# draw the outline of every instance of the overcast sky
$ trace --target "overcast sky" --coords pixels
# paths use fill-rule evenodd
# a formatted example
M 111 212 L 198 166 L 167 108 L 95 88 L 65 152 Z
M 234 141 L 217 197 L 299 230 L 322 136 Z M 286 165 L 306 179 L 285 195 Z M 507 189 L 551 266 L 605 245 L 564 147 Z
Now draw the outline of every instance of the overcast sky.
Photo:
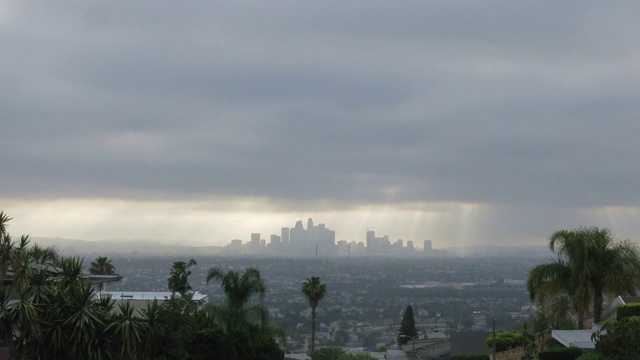
M 576 1 L 187 1 L 0 1 L 0 208 L 14 217 L 8 230 L 13 234 L 93 240 L 116 238 L 189 240 L 223 245 L 236 238 L 248 241 L 251 232 L 261 232 L 263 238 L 308 217 L 335 230 L 337 239 L 364 241 L 367 228 L 394 239 L 431 240 L 436 248 L 469 244 L 545 244 L 552 231 L 583 226 L 609 227 L 615 237 L 640 241 L 640 2 Z

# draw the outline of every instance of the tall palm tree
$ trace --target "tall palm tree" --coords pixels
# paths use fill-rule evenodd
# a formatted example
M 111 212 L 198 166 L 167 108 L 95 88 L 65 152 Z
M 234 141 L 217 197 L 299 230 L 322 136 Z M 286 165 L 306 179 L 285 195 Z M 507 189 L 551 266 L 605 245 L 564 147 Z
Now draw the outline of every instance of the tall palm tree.
M 95 261 L 91 262 L 89 272 L 94 275 L 113 275 L 115 272 L 115 267 L 111 264 L 111 260 L 106 257 L 100 256 Z M 98 282 L 99 291 L 102 291 L 104 288 L 104 282 Z
M 312 277 L 307 279 L 301 286 L 301 292 L 307 299 L 312 310 L 312 338 L 311 351 L 314 351 L 315 347 L 315 339 L 316 317 L 316 308 L 318 307 L 319 303 L 324 297 L 326 295 L 327 289 L 326 284 L 322 283 L 319 277 L 312 276 Z
M 224 272 L 219 267 L 215 267 L 209 270 L 207 277 L 207 284 L 212 280 L 220 281 L 223 290 L 227 298 L 222 316 L 226 319 L 226 325 L 231 328 L 238 326 L 247 320 L 247 316 L 251 314 L 258 314 L 261 319 L 262 326 L 267 326 L 268 313 L 263 305 L 255 305 L 250 303 L 250 299 L 256 295 L 263 299 L 266 293 L 266 286 L 262 278 L 258 269 L 254 267 L 248 267 L 241 273 L 231 270 Z
M 640 257 L 637 246 L 628 241 L 616 242 L 611 238 L 609 230 L 595 227 L 587 228 L 583 227 L 573 230 L 564 230 L 556 231 L 550 238 L 549 246 L 555 257 L 552 262 L 538 265 L 531 270 L 527 279 L 527 287 L 532 300 L 543 301 L 547 298 L 562 295 L 568 296 L 574 309 L 578 314 L 578 327 L 583 328 L 583 314 L 592 307 L 594 315 L 594 323 L 600 322 L 601 317 L 604 294 L 633 294 L 640 285 Z

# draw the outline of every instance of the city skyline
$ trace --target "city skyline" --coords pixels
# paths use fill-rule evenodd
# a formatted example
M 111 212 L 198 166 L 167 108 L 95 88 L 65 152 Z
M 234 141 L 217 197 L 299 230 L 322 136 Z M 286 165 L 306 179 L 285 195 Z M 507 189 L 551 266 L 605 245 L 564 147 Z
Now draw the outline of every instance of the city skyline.
M 240 239 L 233 239 L 224 247 L 232 253 L 242 253 L 252 255 L 264 254 L 318 256 L 370 255 L 413 255 L 417 251 L 430 253 L 432 249 L 432 240 L 420 241 L 422 247 L 416 247 L 412 239 L 400 239 L 392 240 L 388 234 L 377 237 L 374 230 L 367 229 L 365 237 L 361 239 L 338 239 L 335 232 L 323 223 L 314 226 L 313 218 L 309 218 L 305 229 L 302 220 L 298 220 L 293 227 L 281 227 L 281 235 L 270 234 L 263 237 L 261 233 L 252 232 L 248 241 Z
M 0 147 L 0 208 L 14 218 L 9 229 L 12 234 L 89 240 L 126 239 L 187 240 L 221 246 L 252 232 L 278 235 L 281 225 L 312 217 L 330 225 L 340 239 L 359 239 L 368 227 L 400 239 L 433 240 L 433 248 L 470 245 L 544 245 L 555 230 L 591 226 L 610 228 L 614 237 L 640 242 L 640 168 L 639 123 L 640 57 L 638 50 L 640 3 L 585 2 L 581 0 L 521 2 L 378 1 L 268 2 L 73 2 L 0 1 L 0 81 L 0 125 L 4 134 Z

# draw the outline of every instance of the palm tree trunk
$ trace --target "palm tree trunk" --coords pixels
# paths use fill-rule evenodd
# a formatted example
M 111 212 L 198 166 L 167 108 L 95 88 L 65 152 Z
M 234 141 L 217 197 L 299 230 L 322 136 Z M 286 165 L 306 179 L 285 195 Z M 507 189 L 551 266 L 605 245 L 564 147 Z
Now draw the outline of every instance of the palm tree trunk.
M 312 336 L 311 351 L 313 352 L 315 348 L 315 336 L 316 318 L 316 308 L 314 307 L 312 307 Z
M 595 325 L 601 321 L 601 316 L 603 300 L 603 296 L 601 291 L 599 292 L 595 292 L 594 297 L 593 303 L 594 311 L 594 319 L 593 321 Z
M 577 315 L 577 324 L 578 330 L 583 330 L 584 326 L 584 310 L 578 310 Z

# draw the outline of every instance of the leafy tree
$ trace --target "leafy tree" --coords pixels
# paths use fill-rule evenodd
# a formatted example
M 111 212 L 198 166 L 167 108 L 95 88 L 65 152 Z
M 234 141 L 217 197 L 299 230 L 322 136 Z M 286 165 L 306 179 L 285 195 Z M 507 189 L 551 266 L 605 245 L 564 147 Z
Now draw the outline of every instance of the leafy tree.
M 173 294 L 178 293 L 182 295 L 186 294 L 192 290 L 190 283 L 188 282 L 188 278 L 191 274 L 190 267 L 196 265 L 196 261 L 194 259 L 190 259 L 188 263 L 182 261 L 174 262 L 172 268 L 170 272 L 170 276 L 168 280 L 168 288 Z
M 538 265 L 531 270 L 527 279 L 527 287 L 531 298 L 542 303 L 545 299 L 565 294 L 570 298 L 573 308 L 578 314 L 578 327 L 583 328 L 583 314 L 592 306 L 594 314 L 594 322 L 599 322 L 601 317 L 603 298 L 604 294 L 634 294 L 640 283 L 640 258 L 637 247 L 629 241 L 613 242 L 608 229 L 600 229 L 596 227 L 586 228 L 582 227 L 572 231 L 564 230 L 556 231 L 550 238 L 549 247 L 555 254 L 555 258 L 550 263 Z
M 617 317 L 614 319 L 610 319 L 604 322 L 600 330 L 593 335 L 592 338 L 596 345 L 596 350 L 602 357 L 619 359 L 620 360 L 628 360 L 640 358 L 640 343 L 638 339 L 640 336 L 640 316 L 637 314 L 639 309 L 638 304 L 630 304 L 626 305 L 619 305 L 617 309 Z
M 408 305 L 405 310 L 402 318 L 397 340 L 398 344 L 402 345 L 407 344 L 410 339 L 417 339 L 418 333 L 415 324 L 415 319 L 413 309 L 411 305 Z
M 516 346 L 520 346 L 524 345 L 524 339 L 522 333 L 506 332 L 498 332 L 495 337 L 496 349 L 498 352 L 510 349 Z M 490 348 L 493 348 L 493 335 L 489 335 L 485 340 L 486 345 Z
M 335 332 L 334 337 L 334 341 L 336 345 L 340 346 L 344 346 L 350 339 L 350 338 L 347 332 L 341 329 Z
M 306 297 L 308 301 L 312 311 L 312 322 L 311 326 L 312 330 L 312 335 L 311 352 L 315 351 L 315 339 L 316 317 L 316 310 L 320 302 L 326 294 L 327 290 L 326 284 L 322 283 L 319 277 L 312 276 L 302 283 L 301 289 L 301 293 Z

